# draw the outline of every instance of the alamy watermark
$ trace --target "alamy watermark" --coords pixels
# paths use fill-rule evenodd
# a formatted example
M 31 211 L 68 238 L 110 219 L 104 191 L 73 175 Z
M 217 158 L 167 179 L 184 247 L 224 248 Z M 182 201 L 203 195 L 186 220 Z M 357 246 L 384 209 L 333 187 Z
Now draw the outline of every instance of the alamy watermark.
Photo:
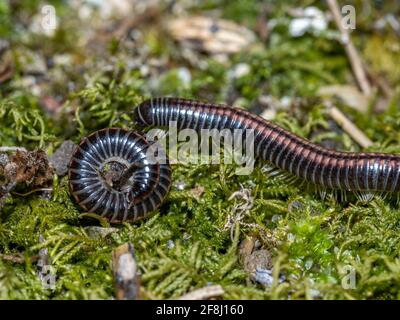
M 56 10 L 54 6 L 50 5 L 45 5 L 41 7 L 41 19 L 40 23 L 43 30 L 48 31 L 52 31 L 56 29 L 57 27 L 57 21 Z
M 341 285 L 343 289 L 348 290 L 356 289 L 356 271 L 354 267 L 350 265 L 345 265 L 340 271 L 341 275 L 342 273 Z
M 167 159 L 164 151 L 168 145 L 170 163 L 197 164 L 220 164 L 218 163 L 230 164 L 234 163 L 238 165 L 234 172 L 238 175 L 248 175 L 253 171 L 255 159 L 255 131 L 252 129 L 224 129 L 220 130 L 216 129 L 201 129 L 199 132 L 193 129 L 187 129 L 178 130 L 176 121 L 169 121 L 168 134 L 158 129 L 150 130 L 146 135 L 146 139 L 154 142 L 147 151 L 147 156 L 150 163 L 166 163 Z
M 342 16 L 341 23 L 344 29 L 349 29 L 354 30 L 356 27 L 356 11 L 354 6 L 350 5 L 344 5 L 341 9 Z
M 55 290 L 56 286 L 56 271 L 54 267 L 49 263 L 48 250 L 47 248 L 42 248 L 39 252 L 39 257 L 40 257 L 37 263 L 37 265 L 39 269 L 38 275 L 44 289 L 53 290 Z

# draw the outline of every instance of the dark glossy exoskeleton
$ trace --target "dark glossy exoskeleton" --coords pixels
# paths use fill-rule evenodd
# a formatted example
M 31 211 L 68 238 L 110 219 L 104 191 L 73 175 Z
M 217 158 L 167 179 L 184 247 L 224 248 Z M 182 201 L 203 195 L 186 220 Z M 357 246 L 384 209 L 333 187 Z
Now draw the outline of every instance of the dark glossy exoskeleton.
M 155 98 L 143 102 L 133 111 L 135 121 L 141 125 L 168 126 L 170 121 L 176 121 L 179 130 L 183 128 L 204 129 L 254 129 L 254 146 L 255 154 L 262 159 L 268 161 L 280 169 L 287 171 L 314 184 L 327 188 L 358 192 L 400 192 L 400 155 L 391 154 L 342 152 L 327 149 L 312 143 L 256 115 L 241 109 L 234 108 L 229 106 L 177 98 Z
M 176 121 L 178 129 L 191 128 L 196 130 L 207 129 L 250 129 L 254 130 L 254 148 L 256 156 L 271 163 L 276 166 L 325 189 L 341 190 L 368 194 L 372 192 L 400 192 L 400 154 L 341 152 L 324 148 L 294 134 L 252 113 L 228 106 L 177 98 L 157 98 L 144 101 L 134 109 L 133 116 L 137 125 L 167 127 L 170 121 Z M 171 169 L 168 162 L 162 163 L 151 163 L 146 152 L 151 144 L 141 135 L 135 132 L 121 129 L 103 129 L 92 134 L 82 140 L 72 157 L 69 168 L 70 190 L 81 207 L 88 212 L 97 213 L 113 222 L 135 221 L 145 217 L 160 205 L 168 192 L 171 182 Z
M 114 223 L 120 223 L 126 221 L 136 221 L 145 217 L 162 203 L 169 189 L 171 182 L 171 169 L 167 159 L 166 163 L 154 163 L 149 161 L 147 151 L 151 144 L 141 134 L 131 131 L 115 128 L 109 128 L 94 132 L 82 140 L 74 152 L 69 165 L 69 179 L 70 191 L 79 205 L 86 211 L 98 214 Z

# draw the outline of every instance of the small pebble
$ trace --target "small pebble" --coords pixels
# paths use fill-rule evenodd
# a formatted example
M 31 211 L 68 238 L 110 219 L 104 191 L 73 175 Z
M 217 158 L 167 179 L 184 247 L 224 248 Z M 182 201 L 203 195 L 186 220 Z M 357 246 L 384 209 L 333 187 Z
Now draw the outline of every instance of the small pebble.
M 50 162 L 55 169 L 58 176 L 63 176 L 67 174 L 68 170 L 68 165 L 72 156 L 73 153 L 77 145 L 73 142 L 69 140 L 65 140 L 61 145 L 56 151 L 49 159 Z
M 282 218 L 282 216 L 280 215 L 273 215 L 272 220 L 271 218 L 272 222 L 274 222 L 275 223 L 281 220 Z
M 9 49 L 10 45 L 9 41 L 4 39 L 0 39 L 0 54 L 6 50 Z
M 248 64 L 244 63 L 240 63 L 236 65 L 228 72 L 228 77 L 232 79 L 237 79 L 242 77 L 246 75 L 250 72 L 250 67 Z
M 294 242 L 296 237 L 295 236 L 295 235 L 291 233 L 290 232 L 287 236 L 288 241 L 290 242 Z
M 175 245 L 174 241 L 170 240 L 168 240 L 167 243 L 167 247 L 168 249 L 172 249 L 176 246 Z
M 315 289 L 310 289 L 309 292 L 312 299 L 315 299 L 321 296 L 321 292 L 319 290 Z
M 8 154 L 0 154 L 0 166 L 5 166 L 8 162 L 9 164 L 9 159 L 7 155 Z
M 285 109 L 288 109 L 292 103 L 292 98 L 287 96 L 285 96 L 280 99 L 281 107 Z
M 184 181 L 180 181 L 176 183 L 176 187 L 179 191 L 183 191 L 186 187 L 186 183 Z
M 254 278 L 255 281 L 265 286 L 270 287 L 272 286 L 273 282 L 273 269 L 269 269 L 257 268 L 256 271 Z M 286 280 L 285 276 L 281 275 L 279 277 L 279 283 L 281 283 L 285 281 Z
M 312 259 L 308 259 L 305 263 L 305 267 L 307 270 L 311 269 L 311 268 L 313 265 L 313 261 Z
M 303 16 L 292 20 L 289 25 L 289 33 L 294 37 L 299 37 L 305 34 L 305 32 L 310 31 L 318 34 L 322 31 L 326 30 L 328 25 L 326 17 L 322 11 L 315 7 L 307 7 L 303 12 Z
M 295 201 L 293 201 L 289 203 L 288 208 L 289 212 L 297 212 L 295 211 L 300 210 L 304 208 L 305 206 L 302 202 L 294 200 Z
M 191 75 L 190 71 L 186 68 L 182 67 L 178 69 L 177 70 L 177 75 L 183 86 L 189 86 L 192 78 Z
M 258 268 L 257 267 L 256 272 L 254 279 L 257 282 L 261 284 L 269 287 L 272 286 L 273 282 L 272 270 Z
M 271 255 L 269 251 L 265 249 L 260 249 L 254 251 L 248 256 L 244 258 L 244 269 L 250 276 L 250 277 L 254 278 L 257 269 L 271 269 L 273 264 L 272 263 L 272 259 Z

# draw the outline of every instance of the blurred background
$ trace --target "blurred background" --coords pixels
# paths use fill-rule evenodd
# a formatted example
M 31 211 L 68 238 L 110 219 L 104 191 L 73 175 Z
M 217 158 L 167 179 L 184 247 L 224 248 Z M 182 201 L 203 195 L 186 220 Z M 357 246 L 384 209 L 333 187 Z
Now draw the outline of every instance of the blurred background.
M 229 104 L 249 109 L 272 120 L 278 111 L 283 111 L 301 119 L 304 112 L 327 100 L 349 107 L 360 117 L 371 111 L 381 113 L 397 103 L 392 99 L 398 92 L 400 69 L 398 64 L 400 27 L 398 1 L 351 1 L 338 6 L 348 5 L 342 13 L 343 21 L 351 28 L 346 30 L 358 51 L 358 58 L 369 84 L 365 92 L 355 78 L 350 59 L 342 42 L 343 35 L 337 27 L 328 3 L 324 1 L 263 1 L 225 0 L 203 1 L 114 0 L 28 1 L 8 0 L 0 3 L 0 55 L 0 91 L 3 98 L 23 99 L 25 105 L 39 106 L 45 116 L 54 119 L 62 118 L 62 133 L 54 131 L 56 135 L 71 136 L 78 125 L 74 116 L 78 111 L 85 128 L 80 127 L 82 134 L 100 127 L 122 124 L 123 113 L 145 97 L 166 95 L 188 97 Z M 13 134 L 8 138 L 3 132 L 2 143 L 13 142 Z

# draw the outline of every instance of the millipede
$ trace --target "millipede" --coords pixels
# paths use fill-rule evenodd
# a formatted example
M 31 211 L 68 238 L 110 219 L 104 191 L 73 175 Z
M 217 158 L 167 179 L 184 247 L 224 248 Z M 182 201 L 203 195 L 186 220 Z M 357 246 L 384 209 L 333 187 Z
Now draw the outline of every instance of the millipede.
M 154 163 L 149 161 L 146 154 L 150 144 L 141 134 L 136 132 L 117 128 L 107 128 L 95 132 L 83 139 L 77 147 L 71 158 L 68 175 L 70 190 L 76 201 L 85 211 L 96 213 L 100 215 L 114 223 L 121 223 L 125 221 L 136 221 L 146 217 L 148 213 L 154 211 L 163 201 L 171 185 L 171 169 L 167 159 L 166 163 Z
M 347 152 L 332 150 L 322 147 L 294 134 L 275 124 L 245 110 L 221 104 L 208 103 L 187 99 L 167 97 L 148 99 L 139 105 L 131 112 L 135 124 L 143 127 L 147 126 L 166 127 L 171 121 L 175 121 L 178 129 L 190 128 L 198 131 L 202 129 L 231 129 L 254 130 L 254 148 L 255 156 L 270 163 L 276 167 L 323 189 L 329 189 L 365 195 L 382 192 L 393 193 L 400 191 L 400 155 L 380 153 L 369 153 Z M 98 213 L 114 222 L 135 221 L 146 216 L 160 205 L 168 192 L 171 182 L 171 169 L 168 163 L 151 164 L 147 161 L 145 152 L 150 144 L 143 136 L 135 132 L 119 129 L 103 129 L 83 139 L 73 155 L 69 169 L 70 189 L 78 203 L 87 211 Z M 107 177 L 105 168 L 108 164 L 118 168 L 120 173 L 113 177 Z

